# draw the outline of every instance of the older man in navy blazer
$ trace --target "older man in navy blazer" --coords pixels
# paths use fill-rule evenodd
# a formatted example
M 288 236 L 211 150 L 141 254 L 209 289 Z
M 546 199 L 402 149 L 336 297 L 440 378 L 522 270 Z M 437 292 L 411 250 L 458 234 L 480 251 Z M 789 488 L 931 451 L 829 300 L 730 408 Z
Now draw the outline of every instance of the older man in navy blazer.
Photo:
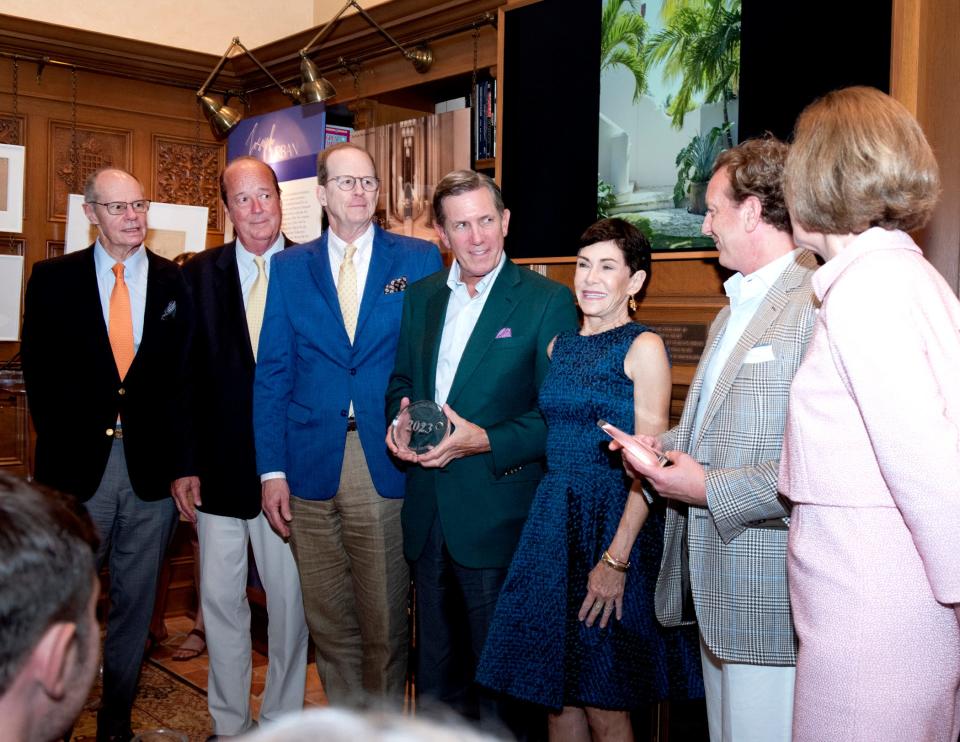
M 281 232 L 282 208 L 277 177 L 269 165 L 249 156 L 234 159 L 220 174 L 221 197 L 234 226 L 237 239 L 192 257 L 182 269 L 195 307 L 191 336 L 188 378 L 184 385 L 180 459 L 172 493 L 183 516 L 197 524 L 200 546 L 201 580 L 200 590 L 209 659 L 208 706 L 216 734 L 223 736 L 242 734 L 252 727 L 250 703 L 252 660 L 249 605 L 247 601 L 248 547 L 252 552 L 267 601 L 269 663 L 259 715 L 261 724 L 302 708 L 304 697 L 307 637 L 298 573 L 289 545 L 274 532 L 261 511 L 260 484 L 255 466 L 252 408 L 257 349 L 272 258 L 289 244 Z
M 318 198 L 326 212 L 330 228 L 316 241 L 283 251 L 274 258 L 259 352 L 254 393 L 254 422 L 258 470 L 262 478 L 263 508 L 274 529 L 290 539 L 299 570 L 307 620 L 317 651 L 317 668 L 330 702 L 346 705 L 369 696 L 401 700 L 406 674 L 408 625 L 406 605 L 410 577 L 403 557 L 400 515 L 405 478 L 387 454 L 382 435 L 386 425 L 383 398 L 394 360 L 405 287 L 442 267 L 439 252 L 431 243 L 387 233 L 372 223 L 380 185 L 373 162 L 366 150 L 344 143 L 325 150 L 318 158 Z
M 101 540 L 97 555 L 98 567 L 109 558 L 110 601 L 103 655 L 103 692 L 97 727 L 97 740 L 129 740 L 130 719 L 161 564 L 177 515 L 169 493 L 178 427 L 173 415 L 180 382 L 190 309 L 187 290 L 175 264 L 145 249 L 149 203 L 137 178 L 122 170 L 110 167 L 98 170 L 86 180 L 84 213 L 100 232 L 95 243 L 86 249 L 35 265 L 27 289 L 21 351 L 30 408 L 37 434 L 35 475 L 38 481 L 75 496 L 90 513 Z

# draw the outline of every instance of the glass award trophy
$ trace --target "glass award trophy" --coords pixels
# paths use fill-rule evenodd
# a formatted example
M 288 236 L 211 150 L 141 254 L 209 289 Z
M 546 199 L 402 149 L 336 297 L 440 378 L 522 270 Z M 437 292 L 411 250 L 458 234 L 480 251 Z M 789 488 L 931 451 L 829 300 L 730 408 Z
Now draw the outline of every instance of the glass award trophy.
M 394 443 L 399 449 L 406 449 L 418 454 L 425 453 L 439 444 L 450 434 L 452 426 L 440 406 L 430 400 L 421 400 L 410 404 L 400 410 L 391 427 L 391 436 Z

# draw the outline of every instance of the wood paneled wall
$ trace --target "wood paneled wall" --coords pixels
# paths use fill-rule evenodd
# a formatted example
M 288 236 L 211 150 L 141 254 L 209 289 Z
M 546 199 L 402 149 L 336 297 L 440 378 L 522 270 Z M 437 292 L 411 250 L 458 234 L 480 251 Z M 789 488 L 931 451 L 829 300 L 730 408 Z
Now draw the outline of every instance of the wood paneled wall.
M 917 238 L 927 257 L 945 277 L 956 293 L 960 290 L 960 140 L 956 132 L 960 112 L 960 3 L 955 0 L 893 0 L 893 45 L 891 65 L 891 93 L 915 114 L 936 153 L 940 168 L 943 189 L 942 196 L 929 225 Z
M 13 60 L 0 57 L 0 141 L 26 145 L 24 231 L 15 237 L 14 251 L 24 255 L 26 276 L 37 261 L 61 253 L 65 234 L 66 194 L 79 191 L 87 174 L 101 165 L 115 165 L 130 171 L 142 181 L 148 199 L 174 203 L 200 203 L 211 208 L 207 246 L 222 242 L 223 216 L 219 201 L 217 178 L 224 159 L 224 146 L 214 140 L 190 90 L 86 71 L 76 71 L 60 66 L 47 66 L 38 79 L 36 63 L 19 60 L 17 114 L 13 113 Z M 17 343 L 1 343 L 0 360 L 11 357 L 19 347 Z M 10 252 L 8 235 L 0 235 L 0 252 Z M 77 105 L 73 106 L 74 82 Z

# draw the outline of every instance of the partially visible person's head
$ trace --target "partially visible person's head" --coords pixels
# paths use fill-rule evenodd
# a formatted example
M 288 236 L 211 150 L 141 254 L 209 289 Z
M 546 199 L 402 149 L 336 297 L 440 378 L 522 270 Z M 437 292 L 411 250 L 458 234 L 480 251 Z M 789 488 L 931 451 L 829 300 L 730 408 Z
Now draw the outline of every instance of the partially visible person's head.
M 257 732 L 241 737 L 246 742 L 312 742 L 317 739 L 326 742 L 444 742 L 495 742 L 502 739 L 468 727 L 461 721 L 437 721 L 421 715 L 410 717 L 396 712 L 380 711 L 355 711 L 347 708 L 328 707 L 311 709 L 289 715 Z
M 96 170 L 85 181 L 83 210 L 89 221 L 98 227 L 100 243 L 109 255 L 117 261 L 122 261 L 144 242 L 147 231 L 147 213 L 150 203 L 145 197 L 142 185 L 136 177 L 125 171 L 114 167 L 107 167 Z
M 221 196 L 240 243 L 252 254 L 261 255 L 273 245 L 279 237 L 282 220 L 282 209 L 280 191 L 276 175 L 270 166 L 253 157 L 244 156 L 235 159 L 225 167 L 220 176 Z
M 461 280 L 467 285 L 470 294 L 474 296 L 476 284 L 497 267 L 503 254 L 505 238 L 508 232 L 510 212 L 504 208 L 499 189 L 489 177 L 472 171 L 461 170 L 449 173 L 437 185 L 433 198 L 435 229 L 444 247 L 452 251 L 459 267 Z
M 177 266 L 181 267 L 189 261 L 196 253 L 185 251 L 178 254 L 172 258 L 172 262 L 174 262 Z
M 749 140 L 720 153 L 714 165 L 713 175 L 708 184 L 706 196 L 707 212 L 701 231 L 713 239 L 719 252 L 719 263 L 725 267 L 748 275 L 793 247 L 790 241 L 791 225 L 783 194 L 783 169 L 788 149 L 787 145 L 771 137 Z
M 52 740 L 62 735 L 76 719 L 93 681 L 99 661 L 99 633 L 95 613 L 97 590 L 95 559 L 97 538 L 88 513 L 73 499 L 48 490 L 41 490 L 7 474 L 0 474 L 0 705 L 6 730 L 17 730 L 18 736 L 11 739 Z
M 786 197 L 793 220 L 806 231 L 832 235 L 857 234 L 875 226 L 887 229 L 916 230 L 926 224 L 939 196 L 940 184 L 937 162 L 919 124 L 903 105 L 888 95 L 869 87 L 851 87 L 831 92 L 809 105 L 798 118 L 785 172 Z
M 337 144 L 320 152 L 317 159 L 318 186 L 317 197 L 326 214 L 331 230 L 343 240 L 350 241 L 364 233 L 371 223 L 376 209 L 379 193 L 379 181 L 373 159 L 367 151 L 354 144 L 346 142 Z

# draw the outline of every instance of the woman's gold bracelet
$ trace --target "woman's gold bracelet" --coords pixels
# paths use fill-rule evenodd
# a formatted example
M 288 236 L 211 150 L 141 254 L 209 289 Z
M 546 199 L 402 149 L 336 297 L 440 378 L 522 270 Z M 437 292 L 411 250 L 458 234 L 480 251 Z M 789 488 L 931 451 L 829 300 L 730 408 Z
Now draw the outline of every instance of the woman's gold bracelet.
M 601 556 L 601 561 L 603 562 L 616 571 L 625 573 L 630 566 L 630 562 L 621 562 L 610 555 L 608 551 L 605 550 Z

